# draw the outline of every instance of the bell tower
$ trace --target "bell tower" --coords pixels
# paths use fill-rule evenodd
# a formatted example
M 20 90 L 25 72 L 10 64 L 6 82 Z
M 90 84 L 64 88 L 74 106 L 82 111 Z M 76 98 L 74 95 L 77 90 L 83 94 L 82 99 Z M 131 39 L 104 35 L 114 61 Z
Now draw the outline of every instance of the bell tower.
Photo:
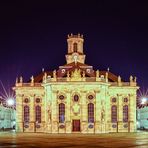
M 83 53 L 83 41 L 84 43 L 83 35 L 77 34 L 79 35 L 75 35 L 71 34 L 69 35 L 68 36 L 67 42 L 68 44 L 68 54 L 66 56 L 66 60 L 67 64 L 74 62 L 76 63 L 79 62 L 84 64 L 85 60 L 85 55 Z

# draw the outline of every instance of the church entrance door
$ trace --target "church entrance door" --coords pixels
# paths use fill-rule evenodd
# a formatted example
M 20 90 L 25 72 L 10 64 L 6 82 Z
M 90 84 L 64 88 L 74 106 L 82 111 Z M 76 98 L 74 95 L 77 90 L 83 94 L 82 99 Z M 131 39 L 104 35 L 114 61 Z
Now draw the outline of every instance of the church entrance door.
M 80 120 L 73 120 L 73 132 L 80 132 Z

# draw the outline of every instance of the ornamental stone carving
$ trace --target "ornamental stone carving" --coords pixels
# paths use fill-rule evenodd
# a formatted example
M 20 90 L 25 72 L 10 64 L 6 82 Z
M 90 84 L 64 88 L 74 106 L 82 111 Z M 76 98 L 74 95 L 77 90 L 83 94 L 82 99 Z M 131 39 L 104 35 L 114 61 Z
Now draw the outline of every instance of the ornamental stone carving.
M 74 104 L 72 108 L 74 114 L 76 114 L 76 115 L 80 113 L 80 106 L 78 104 Z
M 71 77 L 71 81 L 81 81 L 81 76 L 80 69 L 76 69 L 74 70 L 76 71 L 72 72 Z

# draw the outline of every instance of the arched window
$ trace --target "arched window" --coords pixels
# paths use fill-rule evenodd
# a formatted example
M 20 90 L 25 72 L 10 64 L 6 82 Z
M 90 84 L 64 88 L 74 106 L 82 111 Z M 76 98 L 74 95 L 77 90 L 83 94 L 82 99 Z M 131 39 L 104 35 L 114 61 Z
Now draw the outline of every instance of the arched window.
M 111 119 L 112 123 L 116 123 L 117 121 L 117 106 L 115 105 L 113 105 L 111 109 Z
M 74 52 L 77 52 L 77 43 L 75 43 L 74 42 L 73 47 Z
M 94 104 L 93 103 L 89 103 L 88 106 L 88 122 L 90 123 L 94 123 Z
M 124 105 L 123 108 L 123 122 L 128 122 L 128 105 Z
M 25 105 L 27 106 L 24 106 L 24 122 L 26 123 L 27 122 L 28 124 L 29 120 L 29 115 L 30 111 L 29 106 Z
M 36 118 L 36 123 L 41 123 L 41 108 L 38 104 L 35 108 Z
M 65 104 L 61 103 L 59 105 L 59 123 L 64 123 L 65 119 Z

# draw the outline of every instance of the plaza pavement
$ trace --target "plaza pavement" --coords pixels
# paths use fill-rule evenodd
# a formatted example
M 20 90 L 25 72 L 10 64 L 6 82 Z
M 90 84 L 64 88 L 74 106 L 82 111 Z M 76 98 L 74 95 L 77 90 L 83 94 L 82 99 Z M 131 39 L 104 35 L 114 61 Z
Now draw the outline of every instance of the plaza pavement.
M 24 148 L 51 148 L 56 148 L 58 147 L 63 148 L 61 147 L 68 148 L 109 148 L 107 147 L 114 148 L 135 148 L 133 147 L 142 148 L 148 148 L 148 132 L 145 132 L 141 131 L 143 132 L 131 133 L 119 133 L 99 134 L 54 134 L 34 133 L 25 133 L 5 132 L 0 132 L 0 148 L 7 148 L 11 147 Z

